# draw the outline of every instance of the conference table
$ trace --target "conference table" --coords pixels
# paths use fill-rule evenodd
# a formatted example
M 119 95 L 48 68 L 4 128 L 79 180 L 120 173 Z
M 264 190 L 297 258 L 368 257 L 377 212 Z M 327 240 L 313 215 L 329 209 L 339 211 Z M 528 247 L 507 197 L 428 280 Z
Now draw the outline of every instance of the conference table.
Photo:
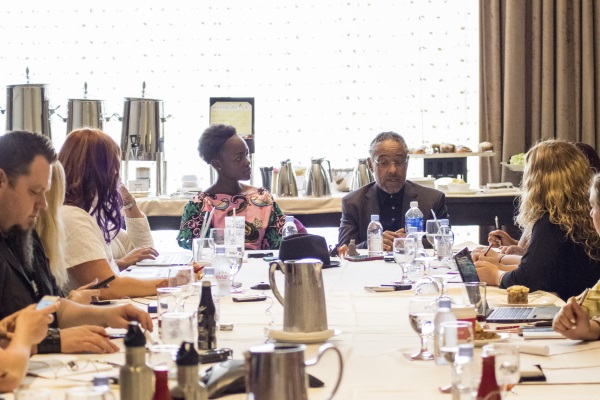
M 520 193 L 519 189 L 506 191 L 499 190 L 492 192 L 478 192 L 458 193 L 446 192 L 446 202 L 451 224 L 457 226 L 478 226 L 480 231 L 479 238 L 479 243 L 487 243 L 487 233 L 495 228 L 495 217 L 497 217 L 501 228 L 508 232 L 512 237 L 520 237 L 520 232 L 514 223 L 516 200 Z M 341 217 L 342 199 L 348 192 L 333 192 L 330 196 L 318 197 L 312 197 L 301 195 L 297 197 L 275 197 L 275 200 L 285 214 L 292 215 L 307 227 L 339 227 Z M 179 229 L 184 208 L 189 199 L 185 198 L 161 197 L 137 198 L 139 209 L 147 215 L 152 230 L 168 229 L 175 230 Z
M 410 328 L 408 316 L 408 301 L 414 294 L 413 290 L 392 292 L 367 292 L 363 287 L 392 282 L 400 277 L 400 268 L 396 264 L 382 261 L 354 262 L 342 260 L 340 267 L 322 270 L 329 328 L 335 330 L 336 335 L 327 340 L 341 350 L 344 362 L 343 378 L 336 399 L 354 400 L 375 399 L 450 399 L 450 395 L 440 393 L 437 388 L 450 382 L 451 367 L 447 365 L 437 365 L 432 361 L 411 361 L 404 354 L 415 353 L 419 346 L 418 335 Z M 529 353 L 537 353 L 537 349 L 550 349 L 550 356 L 521 353 L 521 364 L 523 371 L 540 364 L 547 378 L 547 382 L 517 385 L 511 399 L 597 399 L 600 388 L 600 342 L 583 343 L 563 339 L 550 341 L 542 340 L 528 343 Z M 260 302 L 234 303 L 229 296 L 220 299 L 221 321 L 233 323 L 233 331 L 218 331 L 218 346 L 233 349 L 233 359 L 243 359 L 243 353 L 252 346 L 264 344 L 267 339 L 265 331 L 281 328 L 283 321 L 283 306 L 273 298 L 272 291 L 266 290 L 267 300 Z M 309 389 L 309 399 L 325 399 L 335 383 L 338 371 L 336 358 L 326 352 L 320 363 L 306 370 L 326 383 L 325 388 Z M 261 259 L 251 259 L 245 263 L 236 277 L 250 293 L 260 294 L 247 288 L 260 282 L 268 282 L 269 264 Z M 83 383 L 60 379 L 27 378 L 26 383 L 32 387 L 52 387 L 52 399 L 64 399 L 64 389 Z M 59 357 L 94 360 L 122 364 L 124 360 L 122 340 L 117 339 L 121 352 L 109 355 L 35 355 L 33 361 Z M 450 294 L 460 302 L 460 283 L 457 275 L 452 273 L 449 285 Z M 488 288 L 488 301 L 492 303 L 505 298 L 505 291 L 495 288 Z M 306 358 L 312 358 L 317 353 L 320 343 L 307 344 Z M 188 311 L 197 308 L 198 295 L 194 294 L 187 302 Z M 142 309 L 153 298 L 128 300 Z M 524 345 L 524 340 L 512 333 L 507 342 Z M 279 289 L 284 288 L 283 273 L 275 272 Z M 118 368 L 109 367 L 101 372 L 108 375 L 118 375 Z M 557 305 L 565 303 L 548 293 L 544 295 Z M 91 378 L 90 374 L 69 377 L 84 381 Z M 224 398 L 231 399 L 246 399 L 244 394 L 236 394 Z M 476 347 L 476 356 L 480 357 L 481 349 Z M 114 386 L 114 393 L 118 399 L 118 387 Z M 6 394 L 5 399 L 13 399 L 12 394 Z M 158 338 L 156 329 L 152 335 Z

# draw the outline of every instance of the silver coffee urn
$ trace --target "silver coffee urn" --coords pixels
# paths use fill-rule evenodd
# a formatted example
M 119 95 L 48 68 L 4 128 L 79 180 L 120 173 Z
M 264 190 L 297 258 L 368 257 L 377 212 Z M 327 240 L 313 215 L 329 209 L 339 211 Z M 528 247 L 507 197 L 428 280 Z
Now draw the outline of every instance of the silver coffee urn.
M 76 129 L 87 127 L 103 130 L 105 114 L 104 113 L 104 104 L 103 100 L 91 99 L 87 99 L 87 81 L 84 85 L 84 94 L 83 98 L 77 99 L 68 99 L 68 114 L 67 118 L 62 118 L 67 124 L 67 134 Z
M 166 163 L 164 151 L 164 123 L 166 119 L 163 112 L 163 101 L 157 99 L 126 97 L 124 101 L 124 109 L 122 119 L 122 130 L 121 141 L 122 157 L 124 165 L 123 172 L 123 180 L 128 183 L 129 191 L 153 192 L 157 195 L 166 195 Z M 134 165 L 136 174 L 134 181 L 130 179 L 129 172 Z M 150 172 L 153 168 L 155 172 L 154 177 L 155 188 L 151 186 L 152 179 Z
M 47 84 L 29 84 L 29 68 L 26 68 L 26 74 L 27 84 L 8 85 L 6 88 L 7 99 L 6 104 L 6 131 L 24 130 L 45 135 L 51 139 L 50 115 L 55 111 L 49 108 L 48 89 Z

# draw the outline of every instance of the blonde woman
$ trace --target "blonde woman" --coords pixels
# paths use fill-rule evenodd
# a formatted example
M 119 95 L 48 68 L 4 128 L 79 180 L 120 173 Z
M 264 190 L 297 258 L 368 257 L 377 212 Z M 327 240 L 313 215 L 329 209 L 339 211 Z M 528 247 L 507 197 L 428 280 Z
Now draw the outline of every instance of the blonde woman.
M 553 323 L 553 329 L 570 339 L 579 340 L 598 340 L 600 337 L 600 317 L 595 317 L 591 318 L 583 307 L 578 304 L 577 298 L 572 297 L 555 317 Z M 591 207 L 591 215 L 593 224 L 598 235 L 600 235 L 600 174 L 596 174 L 593 178 L 590 190 L 590 195 L 589 200 Z M 595 284 L 594 289 L 600 289 L 600 281 Z
M 597 282 L 600 276 L 600 237 L 596 232 L 590 216 L 591 209 L 588 197 L 588 187 L 592 174 L 588 160 L 574 144 L 557 140 L 548 140 L 538 144 L 526 153 L 523 180 L 523 193 L 521 197 L 517 222 L 523 230 L 531 233 L 528 247 L 517 268 L 511 271 L 505 271 L 497 261 L 489 257 L 481 257 L 476 263 L 479 278 L 488 284 L 506 288 L 513 285 L 523 285 L 529 287 L 531 291 L 542 290 L 555 293 L 564 300 L 580 293 L 592 282 Z
M 52 165 L 51 189 L 46 193 L 47 208 L 40 211 L 35 228 L 41 240 L 44 250 L 49 262 L 51 272 L 55 279 L 58 286 L 62 289 L 66 287 L 68 280 L 67 270 L 64 262 L 65 230 L 63 222 L 59 215 L 59 208 L 64 204 L 66 179 L 61 162 L 55 161 Z M 83 304 L 89 304 L 92 300 L 92 298 L 100 295 L 100 290 L 96 289 L 90 289 L 91 286 L 97 283 L 97 278 L 93 281 L 75 290 L 70 291 L 68 298 L 76 302 Z

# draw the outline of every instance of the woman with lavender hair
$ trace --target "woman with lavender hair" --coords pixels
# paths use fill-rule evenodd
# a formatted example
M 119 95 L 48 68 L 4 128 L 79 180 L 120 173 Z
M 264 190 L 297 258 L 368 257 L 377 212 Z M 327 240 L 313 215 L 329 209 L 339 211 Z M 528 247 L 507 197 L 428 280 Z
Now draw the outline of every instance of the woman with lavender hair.
M 116 142 L 106 134 L 96 129 L 84 128 L 73 131 L 69 134 L 59 154 L 59 160 L 65 169 L 66 185 L 65 201 L 60 211 L 66 231 L 65 260 L 69 278 L 67 289 L 73 289 L 97 279 L 101 281 L 115 274 L 116 279 L 111 282 L 108 288 L 101 290 L 101 298 L 108 299 L 155 295 L 157 287 L 166 285 L 165 279 L 139 279 L 128 277 L 121 277 L 119 267 L 114 259 L 110 245 L 122 228 L 122 209 L 128 210 L 128 205 L 123 205 L 123 200 L 119 191 L 120 177 L 121 151 Z

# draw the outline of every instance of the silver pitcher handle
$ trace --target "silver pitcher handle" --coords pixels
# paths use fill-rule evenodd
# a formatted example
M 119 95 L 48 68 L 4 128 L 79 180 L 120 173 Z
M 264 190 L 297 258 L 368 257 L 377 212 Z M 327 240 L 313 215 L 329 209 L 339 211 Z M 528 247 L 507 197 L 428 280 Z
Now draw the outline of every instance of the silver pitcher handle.
M 339 369 L 338 378 L 336 383 L 330 395 L 326 400 L 331 400 L 334 396 L 338 389 L 341 382 L 342 377 L 343 373 L 343 360 L 342 355 L 340 351 L 337 347 L 330 343 L 327 343 L 320 346 L 318 353 L 315 357 L 309 360 L 305 361 L 305 366 L 309 367 L 315 365 L 319 362 L 321 357 L 325 352 L 329 350 L 333 350 L 337 354 L 339 363 Z
M 279 266 L 281 271 L 285 274 L 284 270 L 284 266 L 281 260 L 275 260 L 270 263 L 269 278 L 271 288 L 274 295 L 281 304 L 284 305 L 284 299 L 281 295 L 276 285 L 276 281 L 274 276 L 277 266 Z

